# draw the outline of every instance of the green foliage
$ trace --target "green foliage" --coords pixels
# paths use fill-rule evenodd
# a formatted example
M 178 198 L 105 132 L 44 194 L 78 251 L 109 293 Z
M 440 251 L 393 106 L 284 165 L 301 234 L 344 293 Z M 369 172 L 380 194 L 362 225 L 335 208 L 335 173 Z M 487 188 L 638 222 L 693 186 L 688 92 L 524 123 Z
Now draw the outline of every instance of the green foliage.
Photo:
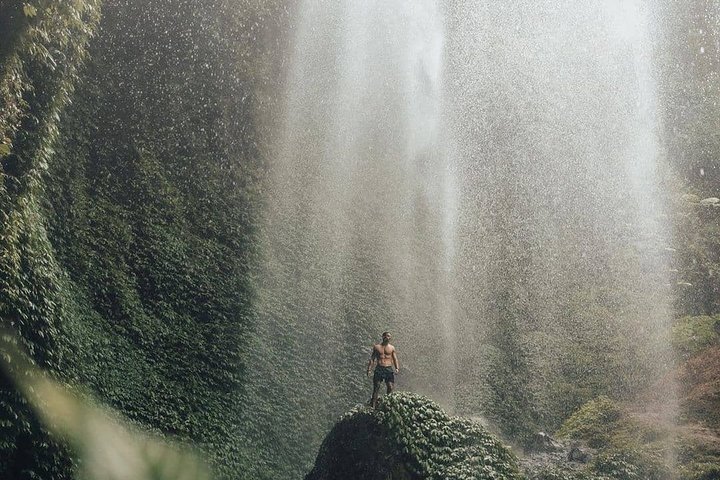
M 676 439 L 675 448 L 676 459 L 680 478 L 693 480 L 698 479 L 708 480 L 714 478 L 718 478 L 717 474 L 720 469 L 720 440 L 712 429 L 700 427 L 692 424 L 687 428 L 683 429 Z
M 646 478 L 642 476 L 641 469 L 632 461 L 632 457 L 625 452 L 609 454 L 599 457 L 594 463 L 595 469 L 613 478 L 620 480 L 638 480 Z
M 23 14 L 9 15 L 6 21 L 12 39 L 0 67 L 0 143 L 4 146 L 1 153 L 0 188 L 5 192 L 16 195 L 38 186 L 38 176 L 47 166 L 53 151 L 53 146 L 58 136 L 58 123 L 62 109 L 69 103 L 78 79 L 79 70 L 87 55 L 87 45 L 99 21 L 100 0 L 59 1 L 37 0 L 24 3 L 22 7 Z
M 657 480 L 673 478 L 670 460 L 674 446 L 672 432 L 662 427 L 642 424 L 627 415 L 619 405 L 607 397 L 601 396 L 585 404 L 566 421 L 558 432 L 558 436 L 582 441 L 599 450 L 589 466 L 588 472 L 601 475 L 611 479 L 622 480 Z
M 683 317 L 676 321 L 671 330 L 671 342 L 674 349 L 681 356 L 687 358 L 697 353 L 703 349 L 720 341 L 720 336 L 718 332 L 720 328 L 720 315 L 710 316 Z
M 586 469 L 579 470 L 560 465 L 546 465 L 529 474 L 528 480 L 611 480 L 605 476 L 601 476 L 596 473 L 591 472 Z
M 679 316 L 691 316 L 714 315 L 720 313 L 720 297 L 717 290 L 717 276 L 720 271 L 720 209 L 715 206 L 702 204 L 701 200 L 711 195 L 695 189 L 690 185 L 684 184 L 671 187 L 677 192 L 669 210 L 672 215 L 674 258 L 673 274 L 675 309 Z M 699 194 L 680 193 L 691 191 Z
M 715 77 L 718 70 L 717 55 L 707 53 L 717 51 L 716 43 L 720 33 L 718 12 L 710 0 L 695 0 L 681 3 L 670 1 L 658 2 L 655 9 L 657 17 L 667 19 L 658 24 L 657 39 L 663 47 L 657 49 L 658 65 L 672 65 L 678 68 L 664 68 L 663 81 L 658 84 L 659 100 L 665 105 L 662 116 L 662 137 L 667 150 L 667 162 L 672 164 L 683 182 L 701 190 L 709 196 L 717 196 L 720 191 L 720 171 L 717 167 L 717 153 L 720 149 L 719 121 L 720 115 L 720 85 Z
M 716 462 L 698 463 L 694 463 L 683 472 L 683 478 L 687 478 L 689 480 L 715 480 L 720 478 L 720 461 L 714 461 Z
M 658 359 L 658 351 L 669 350 L 658 337 L 641 332 L 628 312 L 631 302 L 621 294 L 624 289 L 613 287 L 578 285 L 563 297 L 559 312 L 553 314 L 553 318 L 533 318 L 543 312 L 531 309 L 517 297 L 501 296 L 495 303 L 498 312 L 488 312 L 489 331 L 494 332 L 480 347 L 471 361 L 482 366 L 484 387 L 480 392 L 468 391 L 459 403 L 462 409 L 476 401 L 475 411 L 492 421 L 503 434 L 521 444 L 538 431 L 555 431 L 574 412 L 587 402 L 602 395 L 625 400 L 634 392 L 641 391 L 657 378 L 665 362 Z M 647 322 L 646 312 L 637 316 L 639 322 Z
M 256 132 L 272 86 L 273 65 L 259 38 L 277 38 L 276 32 L 251 30 L 251 24 L 272 25 L 285 9 L 283 2 L 242 2 L 241 12 L 233 1 L 149 2 L 141 0 L 105 5 L 101 35 L 92 43 L 92 63 L 78 80 L 99 16 L 99 0 L 14 2 L 0 17 L 0 314 L 19 334 L 36 362 L 63 377 L 87 385 L 99 398 L 136 422 L 164 435 L 199 444 L 224 478 L 283 478 L 302 471 L 309 460 L 306 445 L 314 445 L 329 421 L 306 389 L 287 387 L 288 378 L 273 378 L 269 385 L 264 376 L 289 355 L 294 366 L 308 363 L 302 349 L 290 336 L 274 339 L 278 347 L 266 366 L 244 364 L 263 340 L 254 337 L 256 313 L 251 308 L 254 278 L 248 264 L 255 251 L 254 223 L 263 168 Z M 613 316 L 626 305 L 606 292 L 584 292 L 562 304 L 561 315 L 578 323 L 572 333 L 532 330 L 547 319 L 533 317 L 529 308 L 512 304 L 516 294 L 509 287 L 495 318 L 498 336 L 487 340 L 489 394 L 482 404 L 510 435 L 520 438 L 539 426 L 556 425 L 571 410 L 602 392 L 619 392 L 642 376 L 623 367 L 635 363 L 633 338 L 618 330 L 617 337 L 602 337 L 621 322 Z M 463 442 L 484 441 L 483 432 L 425 406 L 425 415 L 439 427 L 407 423 L 413 412 L 402 399 L 387 412 L 405 412 L 388 420 L 414 471 L 469 479 L 484 468 L 513 470 L 504 450 L 491 441 L 479 451 Z M 16 391 L 3 380 L 0 396 L 0 474 L 23 478 L 67 478 L 73 469 L 66 450 L 43 429 Z M 688 313 L 717 313 L 718 299 L 714 287 L 719 264 L 717 209 L 691 204 L 680 257 L 693 287 L 686 296 Z M 608 446 L 636 440 L 612 415 L 613 409 L 601 402 L 565 426 L 571 434 Z M 676 347 L 687 352 L 710 337 L 704 320 L 678 324 Z M 598 466 L 621 475 L 643 472 L 638 459 L 608 455 Z M 321 385 L 341 400 L 352 396 L 358 386 L 345 390 L 324 379 Z M 298 417 L 306 414 L 322 420 L 308 432 Z M 559 363 L 537 366 L 538 350 L 550 348 L 546 356 Z M 284 305 L 272 314 L 284 320 L 291 317 Z M 344 320 L 355 330 L 358 319 L 350 313 Z M 532 382 L 544 385 L 539 399 Z M 248 412 L 247 404 L 263 408 Z
M 264 429 L 243 406 L 248 404 L 242 358 L 249 358 L 248 338 L 253 327 L 249 301 L 253 292 L 248 267 L 251 256 L 259 157 L 255 130 L 261 89 L 252 77 L 264 72 L 266 58 L 238 22 L 257 21 L 262 14 L 272 19 L 278 4 L 246 2 L 241 12 L 227 2 L 175 3 L 178 8 L 146 1 L 106 5 L 99 35 L 87 46 L 98 21 L 99 0 L 57 1 L 37 0 L 0 11 L 0 54 L 0 288 L 0 315 L 21 334 L 21 342 L 39 364 L 64 379 L 85 385 L 104 403 L 118 409 L 132 421 L 159 434 L 198 444 L 223 478 L 260 478 L 251 467 L 274 479 L 290 467 L 281 463 L 267 468 L 253 440 Z M 12 386 L 3 381 L 0 416 L 4 430 L 0 450 L 0 476 L 16 478 L 70 478 L 73 469 L 64 447 L 53 441 Z M 208 82 L 207 68 L 229 74 Z M 83 71 L 79 70 L 89 51 L 93 55 Z M 156 35 L 156 27 L 174 36 Z M 224 35 L 218 35 L 220 17 Z
M 486 321 L 492 324 L 486 327 L 492 333 L 479 347 L 475 345 L 459 350 L 472 357 L 463 359 L 463 363 L 472 363 L 482 373 L 482 377 L 472 382 L 474 388 L 467 390 L 461 390 L 460 399 L 461 408 L 466 409 L 461 413 L 481 414 L 495 423 L 504 435 L 520 443 L 539 429 L 541 412 L 537 405 L 537 399 L 531 387 L 533 374 L 532 342 L 523 331 L 523 323 L 527 321 L 528 313 L 524 305 L 519 304 L 516 298 L 506 292 L 501 294 L 494 304 L 494 309 L 486 314 Z M 467 386 L 461 385 L 461 389 Z
M 37 14 L 37 7 L 27 3 L 23 3 L 23 13 L 28 17 L 35 17 Z
M 566 420 L 557 433 L 558 437 L 584 440 L 592 447 L 606 446 L 611 443 L 611 438 L 622 418 L 622 412 L 615 402 L 604 395 L 588 402 Z
M 59 287 L 61 274 L 48 239 L 39 194 L 41 190 L 41 174 L 48 164 L 58 137 L 59 113 L 70 101 L 80 67 L 86 57 L 87 45 L 99 19 L 99 0 L 79 0 L 72 2 L 33 1 L 4 8 L 0 16 L 2 28 L 0 51 L 0 253 L 0 316 L 4 325 L 20 333 L 20 342 L 39 364 L 53 371 L 60 370 L 61 357 L 57 347 L 60 331 Z M 72 468 L 67 449 L 56 441 L 40 424 L 23 399 L 4 377 L 0 387 L 0 421 L 4 425 L 0 447 L 0 476 L 22 479 L 39 478 L 68 478 Z
M 511 479 L 520 477 L 515 457 L 509 449 L 502 444 L 479 425 L 458 417 L 450 417 L 434 403 L 421 396 L 408 393 L 396 393 L 383 397 L 374 414 L 383 425 L 387 427 L 390 436 L 404 459 L 409 470 L 422 478 L 439 479 Z
M 591 467 L 593 471 L 615 480 L 668 480 L 672 478 L 671 470 L 666 459 L 662 457 L 662 452 L 650 449 L 640 450 L 622 449 L 624 450 L 612 450 L 601 453 L 593 460 Z
M 12 334 L 5 332 L 0 335 L 1 369 L 11 377 L 15 385 L 42 420 L 46 427 L 71 445 L 79 460 L 81 478 L 116 480 L 131 478 L 142 480 L 209 480 L 210 476 L 206 466 L 190 450 L 158 440 L 128 425 L 116 413 L 98 407 L 90 395 L 72 392 L 34 366 L 17 347 L 17 340 Z M 57 476 L 57 472 L 47 472 L 53 477 Z

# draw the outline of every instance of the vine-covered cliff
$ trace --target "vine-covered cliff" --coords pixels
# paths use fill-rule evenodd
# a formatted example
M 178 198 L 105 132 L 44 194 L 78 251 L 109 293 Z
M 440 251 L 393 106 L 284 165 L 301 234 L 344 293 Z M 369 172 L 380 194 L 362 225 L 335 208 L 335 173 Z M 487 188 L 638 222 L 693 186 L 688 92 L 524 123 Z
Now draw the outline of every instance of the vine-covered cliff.
M 294 163 L 298 138 L 318 152 L 343 154 L 347 138 L 369 159 L 394 171 L 393 163 L 407 148 L 352 88 L 356 78 L 377 109 L 395 109 L 372 90 L 392 83 L 380 68 L 366 82 L 349 51 L 369 60 L 350 32 L 405 32 L 390 21 L 340 24 L 346 4 L 338 2 L 322 23 L 294 2 L 251 0 L 0 0 L 0 323 L 42 369 L 67 386 L 83 386 L 97 402 L 114 410 L 141 429 L 197 446 L 220 478 L 299 478 L 310 470 L 318 445 L 338 414 L 370 388 L 362 374 L 370 335 L 402 316 L 407 331 L 398 333 L 402 356 L 413 349 L 414 359 L 398 382 L 430 377 L 433 391 L 465 413 L 485 416 L 496 429 L 521 444 L 540 429 L 558 430 L 574 441 L 596 442 L 586 429 L 601 431 L 606 448 L 578 478 L 600 472 L 612 479 L 635 471 L 670 472 L 653 454 L 676 455 L 676 464 L 687 478 L 710 479 L 720 470 L 717 380 L 720 246 L 717 152 L 717 14 L 708 0 L 693 0 L 686 9 L 661 1 L 658 79 L 658 173 L 668 237 L 655 245 L 668 259 L 668 272 L 646 269 L 670 283 L 657 290 L 644 274 L 627 274 L 625 260 L 643 257 L 642 241 L 623 234 L 635 218 L 629 201 L 598 185 L 594 175 L 563 176 L 564 195 L 545 188 L 557 178 L 542 157 L 566 173 L 576 167 L 556 155 L 570 145 L 599 173 L 608 143 L 617 167 L 628 159 L 616 150 L 627 133 L 602 102 L 620 95 L 610 87 L 623 75 L 611 74 L 587 56 L 588 37 L 554 46 L 553 58 L 561 65 L 571 42 L 585 74 L 563 69 L 563 79 L 591 83 L 597 71 L 608 77 L 591 112 L 567 97 L 560 79 L 548 89 L 547 63 L 539 56 L 531 68 L 506 48 L 547 48 L 534 35 L 532 3 L 516 3 L 491 30 L 477 29 L 461 11 L 491 19 L 469 2 L 448 2 L 446 26 L 437 23 L 438 36 L 447 35 L 447 86 L 411 61 L 410 84 L 435 100 L 463 105 L 457 123 L 466 134 L 454 155 L 464 156 L 476 176 L 458 179 L 459 231 L 440 239 L 453 224 L 419 188 L 417 198 L 371 196 L 377 179 L 390 194 L 414 181 L 402 173 L 371 172 L 353 193 L 358 210 L 333 210 L 332 199 L 344 198 L 355 160 L 334 173 L 336 185 L 309 159 Z M 432 404 L 409 394 L 389 397 L 378 411 L 357 410 L 333 428 L 308 479 L 384 473 L 399 478 L 471 478 L 488 468 L 492 475 L 517 475 L 513 457 L 481 428 L 446 416 Z M 3 366 L 17 370 L 0 378 L 0 478 L 73 478 L 78 455 L 48 432 L 10 379 L 29 374 L 3 354 Z M 687 440 L 673 453 L 664 431 L 635 429 L 637 401 L 656 372 L 677 376 L 679 431 Z M 299 105 L 312 105 L 312 123 L 299 108 L 283 152 L 293 164 L 299 195 L 289 195 L 288 171 L 276 170 L 268 183 L 274 137 L 282 137 L 282 116 Z M 643 309 L 630 308 L 623 291 L 629 284 L 673 303 L 675 318 L 666 325 Z M 483 245 L 488 262 L 446 262 L 435 246 L 454 236 L 465 253 Z M 677 360 L 658 359 L 640 342 L 645 337 L 671 341 Z M 337 86 L 350 90 L 335 100 L 339 134 L 328 128 L 326 99 Z M 364 109 L 367 145 L 357 140 L 351 96 Z M 636 93 L 633 80 L 614 108 L 632 117 Z M 284 204 L 281 214 L 260 220 L 265 201 L 274 196 Z M 402 127 L 415 142 L 428 112 L 417 110 L 418 123 Z M 423 153 L 411 167 L 434 179 L 435 171 Z M 324 215 L 328 211 L 358 234 L 343 236 Z M 526 241 L 535 224 L 551 248 Z M 612 217 L 592 192 L 608 197 L 619 216 Z M 553 106 L 556 99 L 583 114 L 572 118 Z M 385 212 L 387 198 L 399 198 L 400 215 Z M 436 289 L 436 278 L 458 282 L 455 289 Z M 479 56 L 470 39 L 480 38 L 489 49 Z M 537 158 L 549 133 L 558 143 Z M 389 42 L 379 34 L 375 47 L 382 57 Z M 318 210 L 308 217 L 302 203 L 309 197 Z M 304 50 L 299 41 L 303 30 L 315 39 Z M 423 231 L 423 241 L 391 233 Z M 285 89 L 285 75 L 294 69 L 296 85 Z M 406 260 L 414 273 L 389 271 Z M 618 229 L 610 239 L 596 219 Z M 482 78 L 469 74 L 468 60 L 482 70 Z M 408 230 L 386 230 L 401 217 Z M 422 303 L 422 318 L 403 305 Z M 353 244 L 329 254 L 331 242 Z M 438 297 L 462 300 L 439 308 Z M 378 243 L 362 236 L 371 224 Z M 359 433 L 368 450 L 351 446 Z M 616 137 L 603 134 L 604 123 L 612 124 Z M 441 334 L 465 321 L 471 328 Z M 325 27 L 340 41 L 329 47 Z M 640 444 L 642 456 L 622 456 Z M 604 26 L 593 22 L 592 32 L 608 34 Z M 578 100 L 594 96 L 578 86 Z M 569 236 L 576 222 L 586 234 Z M 544 207 L 532 190 L 545 190 Z M 631 66 L 620 49 L 611 55 Z M 374 223 L 375 211 L 383 211 L 384 223 Z M 261 262 L 271 274 L 258 280 Z M 557 41 L 557 29 L 547 28 L 547 37 Z M 403 107 L 408 97 L 390 93 Z M 572 137 L 577 125 L 589 136 Z M 547 107 L 545 118 L 530 107 Z M 480 211 L 488 224 L 475 224 Z M 647 433 L 651 441 L 628 434 Z
M 3 2 L 0 16 L 1 38 L 0 179 L 0 313 L 4 327 L 16 332 L 36 363 L 68 383 L 85 385 L 99 400 L 145 428 L 199 446 L 220 477 L 273 478 L 273 467 L 252 467 L 269 454 L 249 439 L 259 428 L 244 408 L 248 342 L 252 329 L 250 261 L 257 204 L 255 192 L 263 163 L 256 132 L 270 101 L 263 80 L 273 73 L 266 49 L 279 46 L 263 40 L 282 19 L 282 9 L 275 3 L 247 2 L 241 10 L 227 2 L 116 2 L 101 6 L 100 0 Z M 64 448 L 53 442 L 6 378 L 2 385 L 1 410 L 0 475 L 4 478 L 64 478 L 73 468 Z

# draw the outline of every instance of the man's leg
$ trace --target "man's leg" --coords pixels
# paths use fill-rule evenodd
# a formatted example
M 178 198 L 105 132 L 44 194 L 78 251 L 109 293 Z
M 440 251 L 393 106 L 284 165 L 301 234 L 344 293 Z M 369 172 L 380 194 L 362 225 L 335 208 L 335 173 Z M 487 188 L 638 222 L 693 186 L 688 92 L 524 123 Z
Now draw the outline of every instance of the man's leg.
M 387 394 L 393 393 L 392 392 L 394 388 L 394 383 L 392 382 L 387 382 L 386 385 L 386 390 Z
M 382 384 L 382 379 L 374 379 L 374 386 L 371 401 L 371 407 L 376 408 L 377 403 L 380 389 Z

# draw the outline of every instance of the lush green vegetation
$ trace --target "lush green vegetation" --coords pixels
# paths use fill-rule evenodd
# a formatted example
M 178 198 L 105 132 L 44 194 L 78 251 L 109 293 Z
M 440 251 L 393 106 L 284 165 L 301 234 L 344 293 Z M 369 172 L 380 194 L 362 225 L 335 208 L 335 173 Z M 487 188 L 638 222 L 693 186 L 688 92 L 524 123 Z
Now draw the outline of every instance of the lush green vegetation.
M 514 454 L 483 427 L 468 420 L 449 416 L 434 403 L 425 397 L 408 393 L 394 393 L 382 398 L 376 410 L 360 406 L 342 417 L 323 445 L 314 470 L 307 476 L 307 480 L 354 478 L 390 478 L 395 479 L 480 480 L 499 479 L 509 480 L 521 478 Z
M 106 6 L 98 27 L 100 1 L 16 2 L 2 10 L 3 40 L 0 127 L 2 182 L 0 186 L 0 311 L 4 324 L 20 334 L 21 342 L 37 363 L 66 382 L 85 385 L 105 404 L 113 407 L 146 429 L 200 446 L 220 478 L 263 478 L 252 471 L 260 467 L 268 478 L 278 478 L 273 468 L 261 464 L 271 451 L 248 439 L 260 428 L 245 409 L 245 363 L 252 323 L 249 260 L 253 253 L 254 191 L 261 166 L 254 126 L 261 121 L 264 69 L 271 68 L 261 42 L 252 42 L 243 22 L 263 22 L 263 28 L 272 29 L 277 5 L 264 2 L 248 3 L 243 12 L 223 2 L 170 6 L 140 1 Z M 64 448 L 54 443 L 7 378 L 2 381 L 2 432 L 0 476 L 16 478 L 68 478 L 73 468 Z M 229 73 L 222 80 L 208 81 L 208 69 Z
M 694 317 L 690 316 L 682 317 L 672 326 L 671 339 L 672 344 L 675 350 L 681 357 L 686 358 L 690 357 L 696 354 L 710 346 L 717 344 L 720 337 L 720 315 L 708 316 L 703 315 Z
M 672 433 L 666 425 L 644 424 L 627 415 L 620 406 L 606 397 L 600 397 L 585 404 L 566 421 L 558 432 L 559 437 L 583 442 L 599 451 L 589 466 L 589 473 L 594 473 L 617 479 L 660 479 L 671 478 L 672 466 L 670 466 Z
M 509 480 L 519 475 L 513 454 L 482 427 L 467 420 L 455 417 L 450 417 L 432 402 L 425 398 L 410 394 L 396 394 L 384 397 L 374 414 L 387 425 L 390 437 L 395 442 L 406 457 L 406 463 L 411 471 L 422 478 L 455 479 L 504 478 Z
M 61 371 L 62 355 L 58 346 L 61 335 L 60 281 L 62 272 L 57 263 L 46 230 L 40 196 L 42 192 L 42 176 L 54 152 L 54 146 L 59 136 L 60 114 L 71 98 L 81 64 L 87 53 L 87 45 L 99 17 L 99 1 L 88 0 L 73 2 L 3 2 L 0 23 L 3 39 L 0 55 L 0 313 L 4 328 L 11 328 L 20 334 L 21 343 L 41 366 L 56 372 Z M 4 377 L 0 385 L 0 411 L 3 433 L 0 445 L 0 476 L 19 478 L 66 478 L 70 462 L 63 447 L 56 443 L 39 425 L 36 418 L 28 409 L 26 402 Z
M 258 374 L 251 362 L 257 332 L 252 261 L 257 249 L 256 226 L 265 165 L 260 131 L 276 101 L 270 86 L 285 58 L 282 31 L 288 18 L 283 2 L 204 0 L 198 2 L 133 0 L 103 4 L 98 0 L 0 1 L 0 316 L 4 327 L 14 330 L 35 363 L 66 384 L 83 384 L 102 403 L 122 412 L 129 421 L 160 436 L 197 445 L 220 478 L 274 479 L 302 472 L 314 454 L 305 447 L 321 437 L 328 421 L 307 432 L 297 413 L 323 409 L 278 377 L 271 386 L 249 378 Z M 468 411 L 485 413 L 505 435 L 521 442 L 539 429 L 559 429 L 562 436 L 583 441 L 601 451 L 584 473 L 550 468 L 532 478 L 662 478 L 667 475 L 666 452 L 676 450 L 684 477 L 699 480 L 718 477 L 720 452 L 714 442 L 720 422 L 709 379 L 688 374 L 714 363 L 720 310 L 717 279 L 720 268 L 720 208 L 701 200 L 717 195 L 717 112 L 706 99 L 716 94 L 710 60 L 679 48 L 662 50 L 667 62 L 696 66 L 662 79 L 660 93 L 669 99 L 679 84 L 695 84 L 691 104 L 665 110 L 668 145 L 665 167 L 675 262 L 672 281 L 678 319 L 672 328 L 672 344 L 681 361 L 693 362 L 681 378 L 693 395 L 681 398 L 682 421 L 708 423 L 702 434 L 680 431 L 677 444 L 668 444 L 668 433 L 637 422 L 623 408 L 651 373 L 626 365 L 644 365 L 649 351 L 638 351 L 633 331 L 644 323 L 644 312 L 633 312 L 634 324 L 625 324 L 617 315 L 629 305 L 617 285 L 598 282 L 592 288 L 563 283 L 563 308 L 551 314 L 564 320 L 551 329 L 531 307 L 548 299 L 524 297 L 530 286 L 521 283 L 528 247 L 518 240 L 503 253 L 515 263 L 496 265 L 506 280 L 487 289 L 495 309 L 487 314 L 491 339 L 467 335 L 466 361 L 484 365 L 483 391 L 465 391 L 460 397 Z M 376 413 L 358 409 L 350 418 L 365 416 L 383 427 L 407 474 L 435 478 L 512 478 L 518 474 L 512 454 L 480 427 L 446 415 L 433 403 L 410 394 L 387 397 Z M 0 381 L 0 478 L 73 478 L 75 454 L 48 432 L 7 377 Z M 597 279 L 621 265 L 592 266 L 588 259 L 567 262 L 583 278 Z M 348 380 L 346 388 L 324 378 L 319 383 L 343 403 L 362 386 L 361 379 Z M 303 363 L 304 347 L 288 337 L 279 338 L 276 356 L 293 355 L 293 365 Z M 343 372 L 352 370 L 363 335 L 349 332 Z M 665 45 L 693 43 L 676 41 L 686 27 L 666 32 Z M 502 239 L 512 228 L 499 223 L 485 234 Z M 363 322 L 367 312 L 347 310 L 347 325 Z M 623 278 L 621 287 L 643 284 L 643 278 Z M 554 363 L 537 365 L 539 349 Z M 630 248 L 617 258 L 637 260 Z M 683 22 L 696 25 L 689 12 Z
M 139 480 L 209 480 L 211 476 L 206 464 L 189 448 L 163 440 L 129 424 L 117 413 L 97 404 L 91 395 L 77 388 L 73 391 L 53 380 L 46 373 L 33 366 L 27 357 L 17 346 L 17 338 L 8 332 L 0 335 L 0 347 L 3 353 L 3 369 L 47 428 L 73 450 L 73 458 L 78 463 L 77 478 L 116 480 L 131 478 Z M 14 473 L 18 476 L 31 476 L 39 472 L 30 470 Z

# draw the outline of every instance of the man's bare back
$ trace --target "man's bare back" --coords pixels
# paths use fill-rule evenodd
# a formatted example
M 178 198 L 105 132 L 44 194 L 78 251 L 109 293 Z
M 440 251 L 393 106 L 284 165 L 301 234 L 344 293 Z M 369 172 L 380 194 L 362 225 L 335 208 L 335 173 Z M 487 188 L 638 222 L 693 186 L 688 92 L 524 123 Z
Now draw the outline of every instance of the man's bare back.
M 399 364 L 395 347 L 389 343 L 391 337 L 389 332 L 384 332 L 382 336 L 382 343 L 374 344 L 367 368 L 367 375 L 369 376 L 373 364 L 376 364 L 373 379 L 373 392 L 370 404 L 374 407 L 376 406 L 380 388 L 383 382 L 386 384 L 388 394 L 392 392 L 394 385 L 394 374 L 399 373 Z

